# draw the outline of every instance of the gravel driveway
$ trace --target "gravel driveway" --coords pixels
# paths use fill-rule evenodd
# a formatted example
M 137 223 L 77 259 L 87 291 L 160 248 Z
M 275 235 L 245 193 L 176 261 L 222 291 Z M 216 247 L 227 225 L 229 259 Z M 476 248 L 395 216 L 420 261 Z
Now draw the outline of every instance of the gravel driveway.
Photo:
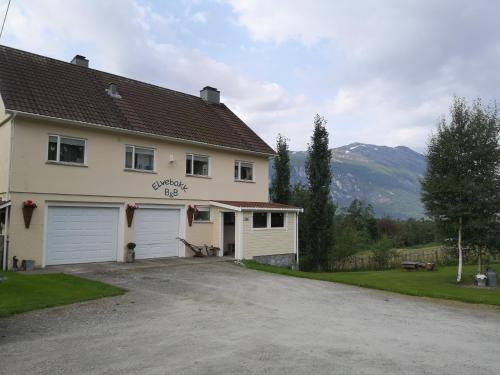
M 294 278 L 248 270 L 229 263 L 203 263 L 150 269 L 118 270 L 111 272 L 95 271 L 87 276 L 129 289 L 126 295 L 69 306 L 38 311 L 0 320 L 1 374 L 325 374 L 500 374 L 500 309 L 454 303 L 437 302 L 331 283 Z

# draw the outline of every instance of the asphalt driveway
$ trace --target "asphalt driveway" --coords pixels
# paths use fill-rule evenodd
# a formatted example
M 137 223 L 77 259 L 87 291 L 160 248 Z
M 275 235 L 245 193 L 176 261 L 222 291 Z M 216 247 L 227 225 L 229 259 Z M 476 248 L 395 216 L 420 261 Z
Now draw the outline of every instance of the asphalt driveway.
M 127 295 L 28 313 L 0 320 L 0 374 L 306 374 L 500 374 L 500 309 L 456 303 L 441 303 L 331 283 L 294 278 L 248 270 L 229 263 L 180 264 L 159 268 L 116 270 L 95 269 L 88 276 L 131 290 Z

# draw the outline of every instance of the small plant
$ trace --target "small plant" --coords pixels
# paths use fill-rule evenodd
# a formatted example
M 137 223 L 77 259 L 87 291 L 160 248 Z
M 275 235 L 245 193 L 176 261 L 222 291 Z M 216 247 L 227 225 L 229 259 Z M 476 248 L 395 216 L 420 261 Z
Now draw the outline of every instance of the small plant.
M 27 200 L 23 202 L 23 207 L 36 208 L 37 208 L 36 202 L 35 204 L 32 200 Z
M 132 250 L 134 250 L 136 247 L 137 246 L 136 243 L 132 242 L 130 242 L 126 245 L 127 247 L 127 249 Z
M 137 203 L 130 203 L 128 204 L 127 205 L 127 209 L 130 210 L 134 210 L 138 208 L 139 207 L 135 204 Z

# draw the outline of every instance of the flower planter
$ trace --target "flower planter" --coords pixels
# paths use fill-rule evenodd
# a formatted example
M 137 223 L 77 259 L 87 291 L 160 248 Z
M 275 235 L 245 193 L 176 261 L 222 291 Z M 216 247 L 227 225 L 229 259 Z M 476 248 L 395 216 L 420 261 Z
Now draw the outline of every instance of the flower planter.
M 126 258 L 125 260 L 127 263 L 131 263 L 135 262 L 135 250 L 136 244 L 132 242 L 131 242 L 127 244 Z
M 27 230 L 30 226 L 31 220 L 32 219 L 33 211 L 37 208 L 36 204 L 29 200 L 30 201 L 27 201 L 23 202 L 23 209 L 22 207 L 24 221 L 25 227 Z
M 133 222 L 133 220 L 135 209 L 127 208 L 126 210 L 126 214 L 128 227 L 131 227 Z
M 126 214 L 128 227 L 131 227 L 132 225 L 134 214 L 135 210 L 138 208 L 136 204 L 135 203 L 133 204 L 128 204 L 126 210 Z
M 190 227 L 192 226 L 193 218 L 194 218 L 194 214 L 198 211 L 195 205 L 191 206 L 190 204 L 187 209 L 187 215 L 188 223 Z

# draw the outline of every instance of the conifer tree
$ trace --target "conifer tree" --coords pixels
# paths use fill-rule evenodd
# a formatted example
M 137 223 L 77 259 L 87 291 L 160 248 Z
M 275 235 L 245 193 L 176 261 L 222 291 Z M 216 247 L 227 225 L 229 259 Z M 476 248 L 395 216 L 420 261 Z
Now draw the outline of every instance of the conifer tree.
M 323 117 L 316 115 L 314 119 L 314 131 L 308 149 L 308 156 L 306 162 L 306 172 L 308 180 L 309 200 L 307 218 L 307 234 L 306 247 L 307 263 L 305 267 L 319 271 L 327 268 L 329 252 L 332 246 L 332 229 L 334 212 L 334 208 L 330 193 L 330 187 L 332 180 L 332 174 L 330 166 L 332 152 L 329 148 L 329 137 L 328 132 L 325 126 L 326 122 Z
M 274 159 L 274 168 L 275 172 L 271 187 L 271 198 L 273 202 L 285 204 L 289 204 L 291 200 L 290 171 L 290 162 L 288 140 L 283 135 L 279 134 L 277 138 L 276 150 L 277 154 Z

